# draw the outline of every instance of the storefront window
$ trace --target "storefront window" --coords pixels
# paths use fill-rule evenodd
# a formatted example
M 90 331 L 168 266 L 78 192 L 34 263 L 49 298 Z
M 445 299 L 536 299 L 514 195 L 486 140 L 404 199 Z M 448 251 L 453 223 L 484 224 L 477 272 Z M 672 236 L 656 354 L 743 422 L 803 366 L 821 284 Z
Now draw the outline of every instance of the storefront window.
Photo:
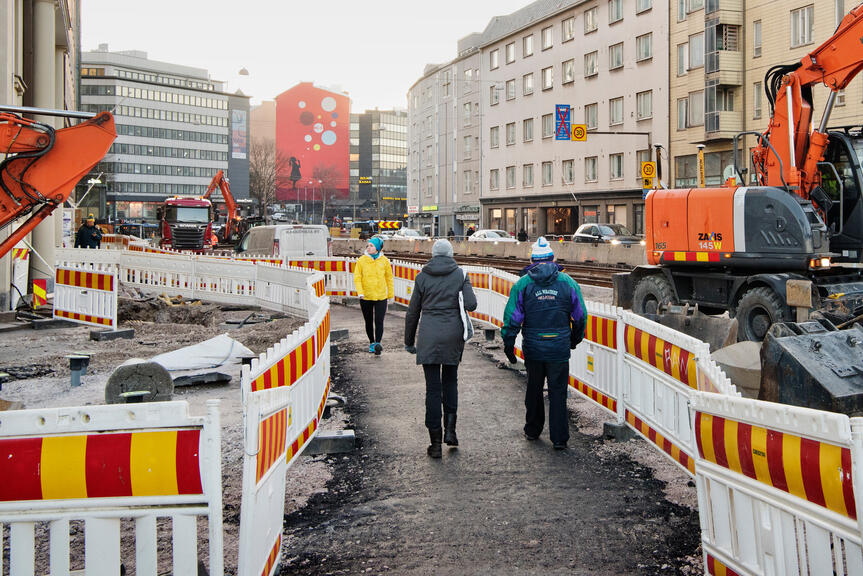
M 517 209 L 513 208 L 506 208 L 506 216 L 505 225 L 501 228 L 512 234 L 516 234 L 517 220 Z
M 639 235 L 644 235 L 644 204 L 635 204 L 633 207 L 633 215 L 632 230 L 634 234 Z
M 533 238 L 539 235 L 537 225 L 537 208 L 527 208 L 526 211 L 525 218 L 526 222 L 525 229 L 529 237 Z
M 598 223 L 598 206 L 594 205 L 590 206 L 583 206 L 583 214 L 582 223 Z
M 503 213 L 502 209 L 491 209 L 490 214 L 491 228 L 499 229 L 502 228 Z
M 572 226 L 572 209 L 568 208 L 549 208 L 547 211 L 547 223 L 548 233 L 552 235 L 564 235 L 573 233 Z

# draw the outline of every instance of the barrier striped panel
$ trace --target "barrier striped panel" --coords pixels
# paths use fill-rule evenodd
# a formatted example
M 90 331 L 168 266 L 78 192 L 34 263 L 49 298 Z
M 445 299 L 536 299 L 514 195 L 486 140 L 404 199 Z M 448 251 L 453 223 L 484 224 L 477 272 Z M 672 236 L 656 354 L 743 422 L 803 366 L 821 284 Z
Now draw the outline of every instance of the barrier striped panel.
M 323 272 L 342 272 L 351 271 L 347 261 L 343 260 L 292 260 L 288 262 L 289 266 L 315 270 Z
M 203 494 L 199 461 L 200 430 L 163 431 L 97 434 L 6 439 L 0 440 L 0 475 L 4 480 L 0 484 L 0 501 L 84 499 L 92 498 L 194 495 Z
M 740 576 L 738 573 L 731 569 L 711 555 L 707 553 L 707 572 L 712 576 Z
M 492 276 L 491 283 L 491 290 L 494 292 L 502 295 L 508 297 L 515 283 L 511 281 L 500 278 L 496 276 Z
M 407 306 L 410 304 L 410 300 L 408 299 L 397 296 L 394 296 L 394 301 L 399 304 L 401 304 Z
M 106 291 L 113 291 L 114 273 L 89 272 L 81 270 L 61 269 L 57 269 L 55 276 L 55 284 L 59 284 L 74 287 Z
M 276 566 L 279 556 L 281 544 L 281 533 L 279 533 L 272 549 L 270 552 L 261 575 L 264 576 L 270 576 Z
M 600 345 L 613 349 L 617 349 L 617 322 L 615 319 L 605 318 L 593 315 L 589 315 L 587 321 L 585 336 L 586 339 Z
M 29 248 L 12 248 L 12 260 L 25 260 L 29 258 Z
M 499 327 L 503 327 L 503 323 L 497 319 L 492 317 L 489 314 L 473 311 L 468 313 L 468 315 L 473 318 Z
M 54 310 L 54 316 L 56 317 L 89 324 L 112 327 L 113 325 L 113 319 L 111 318 L 100 317 L 92 315 L 83 314 L 61 310 Z
M 688 471 L 691 475 L 695 475 L 694 461 L 692 457 L 659 433 L 630 411 L 626 409 L 626 420 L 629 425 L 668 455 L 676 462 Z
M 649 333 L 627 324 L 625 331 L 626 352 L 671 376 L 683 384 L 694 389 L 698 389 L 695 354 L 663 340 Z
M 34 279 L 32 284 L 33 288 L 33 306 L 36 307 L 47 304 L 47 279 Z
M 256 482 L 260 482 L 263 477 L 284 454 L 286 447 L 286 432 L 288 424 L 288 416 L 287 409 L 283 409 L 259 422 Z
M 570 375 L 569 378 L 569 385 L 591 400 L 614 413 L 617 411 L 617 401 Z
M 851 450 L 847 448 L 696 411 L 695 416 L 695 432 L 698 450 L 702 459 L 855 520 L 857 516 L 852 474 Z
M 662 262 L 704 262 L 715 263 L 720 261 L 720 253 L 716 252 L 679 251 L 665 251 L 661 253 L 660 258 Z
M 316 331 L 316 340 L 317 344 L 316 353 L 319 356 L 324 347 L 328 337 L 329 339 L 330 329 L 330 312 L 328 310 Z
M 317 414 L 317 418 L 320 422 L 328 397 L 331 381 L 328 378 L 326 385 L 324 393 L 320 404 L 318 410 Z
M 324 279 L 315 282 L 313 286 L 314 286 L 315 295 L 318 297 L 324 296 L 326 292 L 325 283 Z
M 293 350 L 273 364 L 271 368 L 256 378 L 251 384 L 251 391 L 253 392 L 292 385 L 311 369 L 316 359 L 316 352 L 313 338 L 308 338 Z
M 410 267 L 401 265 L 395 265 L 393 271 L 394 276 L 397 278 L 405 279 L 410 281 L 414 281 L 421 270 Z
M 355 291 L 333 290 L 327 290 L 326 295 L 331 296 L 348 296 L 357 295 Z
M 301 433 L 288 449 L 286 459 L 288 463 L 297 455 L 305 444 L 311 437 L 317 429 L 318 425 L 318 418 L 313 418 L 309 425 Z M 324 401 L 327 400 L 325 396 Z
M 476 289 L 489 289 L 489 273 L 484 273 L 468 272 L 468 276 L 470 280 L 472 287 Z

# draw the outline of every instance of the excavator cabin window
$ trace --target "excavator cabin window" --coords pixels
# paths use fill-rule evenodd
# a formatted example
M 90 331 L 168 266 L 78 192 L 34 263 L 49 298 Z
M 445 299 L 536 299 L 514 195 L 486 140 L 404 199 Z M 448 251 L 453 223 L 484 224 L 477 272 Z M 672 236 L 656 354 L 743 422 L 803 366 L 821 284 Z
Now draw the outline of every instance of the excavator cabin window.
M 834 203 L 827 215 L 828 221 L 828 227 L 837 230 L 841 228 L 840 219 L 849 217 L 860 198 L 860 165 L 863 160 L 863 138 L 852 138 L 843 133 L 831 132 L 828 146 L 825 155 L 824 162 L 832 164 L 842 182 L 841 189 L 836 179 L 836 175 L 830 167 L 822 165 L 820 168 L 822 181 L 821 186 L 828 194 Z

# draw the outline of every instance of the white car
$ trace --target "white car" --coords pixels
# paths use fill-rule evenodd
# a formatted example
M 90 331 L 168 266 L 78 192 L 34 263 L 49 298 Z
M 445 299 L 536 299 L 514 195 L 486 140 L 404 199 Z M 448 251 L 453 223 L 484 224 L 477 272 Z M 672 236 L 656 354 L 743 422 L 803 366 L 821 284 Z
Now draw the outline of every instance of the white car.
M 407 228 L 402 228 L 395 232 L 392 237 L 394 239 L 419 240 L 427 240 L 429 237 L 413 229 Z
M 517 240 L 505 231 L 496 229 L 479 229 L 467 239 L 470 241 L 501 242 L 516 242 Z

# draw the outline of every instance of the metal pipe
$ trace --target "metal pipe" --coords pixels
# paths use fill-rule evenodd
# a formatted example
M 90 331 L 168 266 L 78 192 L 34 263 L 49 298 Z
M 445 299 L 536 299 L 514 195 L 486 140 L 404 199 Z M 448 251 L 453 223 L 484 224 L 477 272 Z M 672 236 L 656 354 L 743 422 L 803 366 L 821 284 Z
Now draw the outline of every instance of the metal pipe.
M 826 132 L 828 122 L 833 109 L 835 100 L 837 96 L 837 92 L 831 91 L 828 98 L 825 108 L 824 113 L 821 120 L 818 131 L 822 133 Z
M 790 165 L 792 167 L 796 167 L 796 152 L 794 138 L 793 104 L 791 87 L 790 84 L 786 86 L 786 96 L 788 112 L 789 149 Z
M 36 107 L 20 106 L 6 105 L 4 104 L 0 106 L 0 112 L 8 112 L 20 114 L 30 114 L 46 116 L 65 117 L 81 119 L 89 119 L 95 117 L 96 113 L 38 108 Z

